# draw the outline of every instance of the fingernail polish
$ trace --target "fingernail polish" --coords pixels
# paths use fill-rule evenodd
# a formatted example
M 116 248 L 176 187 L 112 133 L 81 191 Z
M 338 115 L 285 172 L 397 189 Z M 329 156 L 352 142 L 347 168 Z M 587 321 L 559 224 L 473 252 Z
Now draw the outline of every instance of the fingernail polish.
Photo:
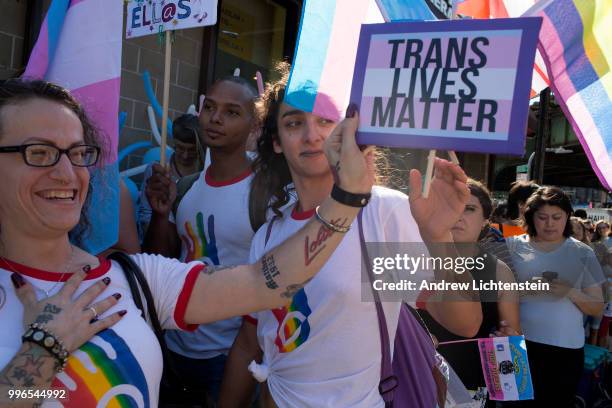
M 118 312 L 119 315 L 123 317 L 127 312 L 127 310 L 122 310 Z
M 119 293 L 116 293 L 112 295 L 116 300 L 118 300 L 123 296 Z
M 86 273 L 86 274 L 90 272 L 91 270 L 91 266 L 89 265 L 85 265 L 84 267 L 83 265 L 82 271 Z
M 357 111 L 357 105 L 353 103 L 351 103 L 348 107 L 346 112 L 346 116 L 347 118 L 351 118 L 355 116 L 355 114 Z
M 21 288 L 26 283 L 22 276 L 20 274 L 16 273 L 12 273 L 11 275 L 11 279 L 14 286 L 17 289 Z
M 109 284 L 111 280 L 109 277 L 106 277 L 102 279 L 102 283 L 103 281 L 106 285 L 110 285 Z

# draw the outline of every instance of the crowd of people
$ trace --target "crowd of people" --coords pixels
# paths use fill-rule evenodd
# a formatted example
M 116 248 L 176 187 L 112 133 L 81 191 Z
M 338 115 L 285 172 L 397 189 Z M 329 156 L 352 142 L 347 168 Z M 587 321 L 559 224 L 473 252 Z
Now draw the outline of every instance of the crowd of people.
M 164 335 L 159 339 L 138 310 L 138 301 L 121 264 L 102 255 L 88 253 L 79 248 L 91 226 L 84 215 L 92 194 L 88 167 L 96 166 L 108 152 L 98 132 L 74 98 L 63 88 L 43 81 L 7 80 L 0 83 L 0 154 L 0 168 L 6 180 L 0 188 L 0 314 L 5 335 L 0 339 L 0 406 L 25 403 L 8 398 L 9 391 L 26 387 L 67 390 L 63 406 L 106 406 L 114 399 L 120 406 L 251 407 L 390 407 L 381 367 L 385 358 L 384 330 L 392 347 L 398 336 L 411 345 L 430 333 L 438 347 L 414 349 L 413 353 L 427 353 L 428 369 L 412 381 L 415 407 L 431 408 L 445 404 L 433 372 L 447 362 L 470 391 L 486 386 L 475 342 L 443 343 L 494 336 L 525 335 L 535 400 L 512 402 L 486 401 L 486 406 L 571 407 L 583 367 L 586 321 L 590 322 L 587 341 L 607 348 L 612 310 L 607 279 L 612 277 L 611 225 L 604 220 L 590 226 L 560 188 L 523 182 L 513 185 L 506 205 L 496 207 L 485 185 L 467 177 L 460 166 L 437 158 L 429 195 L 422 194 L 420 171 L 412 169 L 409 176 L 410 195 L 385 187 L 384 158 L 373 146 L 361 147 L 354 142 L 359 112 L 353 105 L 340 122 L 284 104 L 289 65 L 277 65 L 278 81 L 267 85 L 263 96 L 239 76 L 222 78 L 210 87 L 199 117 L 184 115 L 174 120 L 174 151 L 169 166 L 153 165 L 147 169 L 135 220 L 121 216 L 121 233 L 141 238 L 137 245 L 123 246 L 144 276 Z M 416 302 L 382 302 L 382 307 L 363 299 L 362 263 L 368 258 L 365 242 L 422 244 L 432 255 L 474 257 L 486 255 L 485 267 L 460 274 L 444 270 L 433 271 L 426 279 L 454 281 L 548 282 L 550 290 L 525 292 L 494 290 L 469 291 L 460 297 L 421 292 Z M 412 331 L 399 331 L 402 317 L 418 322 Z M 247 150 L 252 135 L 257 135 L 254 153 Z M 204 167 L 205 148 L 210 152 L 210 164 Z M 415 312 L 403 317 L 404 306 Z M 382 312 L 387 327 L 380 329 Z

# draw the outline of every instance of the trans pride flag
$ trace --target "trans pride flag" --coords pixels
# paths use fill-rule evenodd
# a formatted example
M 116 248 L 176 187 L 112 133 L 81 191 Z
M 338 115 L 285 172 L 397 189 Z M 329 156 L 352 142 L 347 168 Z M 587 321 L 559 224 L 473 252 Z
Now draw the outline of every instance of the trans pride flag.
M 361 25 L 411 19 L 419 20 L 436 19 L 430 8 L 423 0 L 305 0 L 303 7 L 299 33 L 293 65 L 286 92 L 285 101 L 296 108 L 333 120 L 341 118 L 348 104 Z
M 361 25 L 366 22 L 384 22 L 382 16 L 374 0 L 305 0 L 303 7 L 297 46 L 285 97 L 285 102 L 299 109 L 316 114 L 327 119 L 338 120 L 342 116 L 342 110 L 346 109 L 350 94 L 350 88 Z
M 121 67 L 123 4 L 122 0 L 53 0 L 50 6 L 23 77 L 44 79 L 69 89 L 80 102 L 105 139 L 107 154 L 103 167 L 92 170 L 93 193 L 88 214 L 92 227 L 84 246 L 87 251 L 96 254 L 115 244 L 118 237 L 119 203 L 119 178 L 117 158 L 118 138 L 118 113 Z
M 500 18 L 519 17 L 526 11 L 535 4 L 539 0 L 455 0 L 454 6 L 454 13 L 479 19 Z M 550 81 L 546 72 L 546 67 L 543 59 L 539 52 L 536 52 L 530 97 L 535 97 L 544 89 L 549 86 Z
M 579 139 L 599 180 L 608 191 L 612 190 L 612 74 L 609 69 L 612 64 L 612 2 L 608 0 L 545 0 L 535 5 L 524 14 L 528 16 L 543 16 L 543 23 L 539 39 L 539 48 L 547 66 L 555 96 Z
M 297 108 L 329 119 L 336 120 L 343 116 L 342 110 L 346 109 L 349 97 L 361 25 L 411 19 L 421 20 L 436 19 L 429 6 L 422 0 L 304 0 L 297 45 L 285 98 L 287 103 Z

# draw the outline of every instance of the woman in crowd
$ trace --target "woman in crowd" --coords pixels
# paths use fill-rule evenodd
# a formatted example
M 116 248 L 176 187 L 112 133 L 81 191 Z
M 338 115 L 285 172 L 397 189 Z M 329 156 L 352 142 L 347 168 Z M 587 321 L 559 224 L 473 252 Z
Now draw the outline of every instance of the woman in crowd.
M 592 241 L 593 247 L 600 262 L 604 260 L 607 250 L 612 247 L 612 238 L 610 238 L 610 223 L 605 220 L 600 220 L 595 224 L 594 228 L 594 232 L 592 237 Z
M 593 242 L 602 242 L 606 243 L 610 235 L 610 223 L 605 220 L 599 220 L 595 225 L 595 232 L 593 238 Z
M 521 297 L 520 310 L 520 324 L 527 341 L 527 348 L 535 396 L 535 400 L 523 402 L 521 406 L 573 407 L 574 396 L 583 369 L 584 351 L 583 316 L 600 316 L 603 309 L 602 287 L 603 277 L 601 268 L 591 248 L 579 241 L 570 237 L 572 229 L 570 218 L 572 207 L 568 196 L 557 187 L 541 187 L 527 200 L 523 217 L 527 234 L 509 238 L 507 244 L 512 254 L 519 281 L 544 281 L 550 284 L 550 290 L 528 292 Z
M 539 188 L 537 184 L 531 181 L 518 181 L 513 183 L 509 192 L 507 204 L 506 208 L 505 221 L 497 224 L 492 224 L 492 226 L 500 231 L 505 238 L 518 235 L 525 233 L 520 221 L 524 212 L 525 203 L 531 194 Z
M 362 259 L 358 222 L 353 222 L 344 245 L 340 246 L 319 277 L 288 293 L 286 306 L 246 317 L 230 353 L 221 392 L 219 407 L 246 407 L 252 397 L 256 381 L 247 370 L 248 365 L 257 380 L 263 382 L 262 397 L 265 407 L 384 407 L 379 388 L 381 377 L 381 347 L 376 309 L 374 303 L 362 301 L 361 263 Z M 267 213 L 274 212 L 275 218 L 262 226 L 255 235 L 251 249 L 251 259 L 259 259 L 268 250 L 282 243 L 310 219 L 316 218 L 320 203 L 330 194 L 335 195 L 334 178 L 346 171 L 342 163 L 333 162 L 333 171 L 322 155 L 322 147 L 335 125 L 335 121 L 300 110 L 284 103 L 288 66 L 279 66 L 283 78 L 268 87 L 262 99 L 261 113 L 263 128 L 258 144 L 258 155 L 251 194 L 251 216 L 258 225 L 265 223 Z M 426 200 L 421 194 L 421 176 L 415 169 L 410 173 L 411 199 L 396 191 L 380 187 L 373 188 L 371 200 L 361 213 L 365 241 L 413 243 L 412 250 L 423 242 L 452 242 L 450 229 L 463 209 L 468 196 L 465 174 L 459 167 L 439 159 L 430 195 Z M 446 327 L 469 336 L 474 334 L 481 320 L 480 306 L 473 302 L 439 302 L 431 311 Z M 401 302 L 384 302 L 385 313 L 391 342 L 395 337 Z M 306 243 L 304 256 L 307 260 L 326 244 L 324 231 L 318 240 Z M 428 388 L 433 380 L 430 371 L 418 380 L 424 389 Z M 281 210 L 289 201 L 294 187 L 297 203 Z M 373 170 L 370 179 L 376 178 Z
M 0 82 L 0 173 L 5 178 L 0 185 L 0 286 L 2 297 L 0 320 L 3 334 L 0 338 L 0 406 L 23 406 L 24 400 L 9 401 L 10 392 L 25 387 L 64 390 L 55 398 L 66 407 L 86 407 L 118 405 L 157 407 L 162 358 L 158 342 L 135 306 L 123 272 L 117 263 L 91 255 L 70 243 L 69 232 L 79 225 L 78 231 L 85 231 L 88 224 L 82 217 L 90 196 L 88 167 L 96 164 L 104 150 L 100 137 L 75 99 L 63 88 L 46 82 L 14 79 Z M 154 255 L 132 255 L 147 279 L 162 326 L 166 329 L 194 329 L 196 324 L 281 306 L 286 300 L 285 293 L 295 289 L 314 275 L 338 245 L 344 234 L 326 229 L 326 242 L 306 263 L 300 261 L 304 242 L 315 240 L 322 224 L 336 226 L 339 219 L 350 224 L 359 210 L 327 197 L 319 209 L 320 218 L 311 222 L 280 247 L 270 251 L 255 265 L 229 267 L 221 274 L 198 262 L 184 263 Z M 355 119 L 349 119 L 337 126 L 324 151 L 333 163 L 340 161 L 346 170 L 339 175 L 338 181 L 350 197 L 371 192 L 366 160 L 354 141 Z M 54 402 L 46 398 L 43 405 Z M 77 243 L 82 236 L 73 237 Z
M 483 268 L 475 267 L 470 271 L 475 281 L 515 282 L 514 277 L 508 266 L 491 253 L 484 251 L 479 243 L 479 238 L 488 221 L 492 211 L 492 202 L 489 191 L 482 183 L 468 178 L 468 185 L 470 196 L 463 212 L 451 231 L 458 250 L 462 256 L 482 260 Z M 520 334 L 518 293 L 512 291 L 480 290 L 480 296 L 483 319 L 477 333 L 472 337 L 459 336 L 446 329 L 435 320 L 427 310 L 432 302 L 418 303 L 419 311 L 430 331 L 440 343 L 471 338 L 484 338 L 493 334 L 505 336 Z M 482 373 L 478 348 L 475 342 L 445 345 L 441 344 L 438 349 L 458 375 L 468 390 L 475 390 L 486 385 Z
M 589 239 L 590 234 L 587 227 L 582 219 L 578 217 L 572 216 L 571 215 L 570 220 L 572 229 L 571 232 L 571 236 L 577 240 L 586 244 L 589 245 L 591 244 L 590 237 Z

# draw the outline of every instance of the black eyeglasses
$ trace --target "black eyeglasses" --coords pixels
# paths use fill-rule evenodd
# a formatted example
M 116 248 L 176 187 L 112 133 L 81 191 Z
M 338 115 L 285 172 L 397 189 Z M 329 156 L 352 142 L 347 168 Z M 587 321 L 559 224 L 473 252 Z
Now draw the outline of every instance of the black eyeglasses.
M 0 153 L 21 153 L 24 161 L 27 165 L 35 167 L 51 167 L 58 163 L 62 154 L 66 154 L 73 166 L 84 167 L 95 165 L 98 159 L 100 152 L 100 148 L 96 146 L 83 144 L 74 146 L 67 149 L 61 149 L 55 146 L 47 144 L 26 144 L 18 146 L 0 146 Z

